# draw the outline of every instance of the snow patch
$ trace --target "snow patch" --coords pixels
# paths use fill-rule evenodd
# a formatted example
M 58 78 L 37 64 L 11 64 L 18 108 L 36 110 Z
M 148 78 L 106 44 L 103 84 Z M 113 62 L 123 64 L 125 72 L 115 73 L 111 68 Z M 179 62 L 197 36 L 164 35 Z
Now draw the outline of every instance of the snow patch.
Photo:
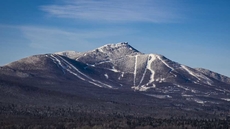
M 118 79 L 118 80 L 122 80 L 120 79 L 124 77 L 124 72 L 121 72 L 121 74 Z
M 68 57 L 72 59 L 75 59 L 79 57 L 82 53 L 74 51 L 65 51 L 61 52 L 56 52 L 55 54 L 64 56 Z
M 138 86 L 132 86 L 131 88 L 135 90 L 142 91 L 146 91 L 151 88 L 155 88 L 156 87 L 154 83 L 153 86 L 149 86 L 147 87 L 146 85 Z
M 107 80 L 109 78 L 108 74 L 104 74 L 104 75 L 106 78 Z
M 195 102 L 200 104 L 204 104 L 206 102 L 199 99 L 194 99 Z
M 145 94 L 145 95 L 157 98 L 162 99 L 168 98 L 172 98 L 172 96 L 168 95 L 161 95 L 149 94 Z
M 193 101 L 199 104 L 204 104 L 208 101 L 204 101 L 200 99 L 196 98 L 186 98 L 186 100 L 191 101 Z
M 223 100 L 230 102 L 230 98 L 220 98 Z
M 104 53 L 103 49 L 102 48 L 98 48 L 98 51 Z
M 190 91 L 190 89 L 186 87 L 176 84 L 173 85 L 177 85 L 176 86 L 187 91 Z
M 160 83 L 164 82 L 165 80 L 165 78 L 157 78 L 156 81 Z
M 121 77 L 124 77 L 124 72 L 122 72 Z
M 114 72 L 121 72 L 118 70 L 113 66 L 112 69 L 108 69 Z
M 128 45 L 128 42 L 119 42 L 121 43 L 111 44 L 107 44 L 103 46 L 98 48 L 99 49 L 108 48 L 106 47 L 110 48 L 113 48 L 120 47 Z

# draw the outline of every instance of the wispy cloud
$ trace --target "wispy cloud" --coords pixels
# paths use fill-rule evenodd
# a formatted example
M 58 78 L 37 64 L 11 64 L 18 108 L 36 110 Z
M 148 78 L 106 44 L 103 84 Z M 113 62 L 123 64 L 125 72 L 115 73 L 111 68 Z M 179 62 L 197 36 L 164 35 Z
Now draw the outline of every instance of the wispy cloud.
M 47 5 L 41 6 L 41 10 L 45 11 L 46 12 L 52 16 L 54 16 L 62 18 L 81 19 L 86 20 L 105 21 L 112 22 L 151 22 L 158 23 L 167 22 L 165 23 L 178 21 L 180 18 L 179 11 L 180 7 L 173 1 L 163 0 L 165 1 L 153 0 L 98 0 L 69 0 L 66 2 L 61 3 L 63 4 L 59 4 Z
M 82 52 L 94 49 L 106 43 L 112 43 L 121 42 L 124 38 L 117 38 L 124 35 L 131 35 L 139 32 L 132 29 L 115 27 L 117 28 L 111 28 L 89 29 L 79 29 L 75 30 L 75 29 L 71 30 L 64 28 L 57 28 L 53 27 L 41 26 L 31 25 L 33 26 L 25 25 L 8 25 L 0 24 L 0 60 L 1 58 L 0 65 L 2 65 L 20 59 L 20 58 L 36 54 L 52 53 L 62 51 L 68 50 L 72 50 Z
M 54 28 L 45 27 L 31 26 L 20 26 L 22 27 L 18 27 L 22 32 L 25 38 L 29 41 L 29 47 L 53 52 L 51 51 L 76 50 L 85 50 L 94 49 L 98 45 L 96 41 L 102 39 L 109 39 L 113 38 L 117 36 L 125 35 L 135 33 L 135 30 L 114 28 L 97 30 L 84 30 L 70 31 Z

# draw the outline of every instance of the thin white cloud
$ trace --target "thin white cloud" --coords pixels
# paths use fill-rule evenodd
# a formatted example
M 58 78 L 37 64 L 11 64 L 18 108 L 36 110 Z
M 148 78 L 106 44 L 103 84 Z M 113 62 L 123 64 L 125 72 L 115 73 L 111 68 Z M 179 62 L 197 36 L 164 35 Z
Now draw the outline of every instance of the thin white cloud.
M 47 5 L 41 6 L 41 10 L 42 10 L 46 12 L 52 16 L 54 16 L 62 18 L 81 19 L 86 20 L 105 21 L 114 22 L 152 22 L 156 23 L 169 22 L 174 22 L 179 20 L 180 18 L 179 13 L 178 13 L 180 8 L 177 3 L 174 2 L 176 1 L 170 1 L 166 0 L 162 1 L 158 0 L 106 0 L 69 0 L 66 2 L 61 3 L 63 4 L 59 4 Z
M 16 37 L 20 39 L 20 43 L 24 46 L 26 50 L 30 49 L 35 50 L 41 53 L 52 52 L 62 51 L 66 50 L 85 51 L 93 49 L 102 45 L 106 43 L 110 43 L 123 42 L 122 39 L 127 39 L 125 38 L 118 38 L 127 35 L 132 35 L 136 33 L 140 33 L 137 30 L 128 28 L 110 27 L 111 28 L 89 29 L 83 29 L 71 30 L 64 28 L 63 29 L 59 28 L 55 28 L 43 26 L 31 26 L 23 25 L 25 26 L 10 25 L 6 25 L 0 24 L 0 28 L 2 28 L 2 30 L 7 30 L 13 33 L 6 34 L 7 36 L 12 35 L 10 36 Z M 17 44 L 19 43 L 18 39 L 11 38 L 6 41 L 2 37 L 0 44 L 3 45 L 7 43 Z
M 47 51 L 55 51 L 60 50 L 58 51 L 69 50 L 77 50 L 92 49 L 97 45 L 94 41 L 106 38 L 108 39 L 118 36 L 130 34 L 135 33 L 135 31 L 134 30 L 126 29 L 112 28 L 108 29 L 96 30 L 86 30 L 70 31 L 53 28 L 44 27 L 30 26 L 22 26 L 18 28 L 22 31 L 22 32 L 25 38 L 29 41 L 29 45 L 30 47 Z

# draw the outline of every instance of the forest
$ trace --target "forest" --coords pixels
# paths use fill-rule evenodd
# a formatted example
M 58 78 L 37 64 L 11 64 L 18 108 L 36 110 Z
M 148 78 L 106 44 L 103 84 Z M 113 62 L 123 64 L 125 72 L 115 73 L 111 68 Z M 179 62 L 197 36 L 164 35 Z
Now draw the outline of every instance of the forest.
M 1 105 L 0 112 L 0 127 L 3 129 L 22 129 L 26 128 L 31 129 L 74 129 L 72 128 L 79 129 L 152 129 L 150 128 L 159 129 L 230 129 L 230 116 L 222 119 L 218 118 L 203 118 L 195 117 L 191 118 L 183 116 L 179 117 L 161 118 L 153 116 L 136 116 L 117 113 L 99 113 L 91 111 L 76 110 L 70 107 L 64 108 L 58 107 L 60 108 L 46 106 L 38 108 L 39 107 L 33 107 L 25 108 L 25 107 L 13 104 L 6 105 Z

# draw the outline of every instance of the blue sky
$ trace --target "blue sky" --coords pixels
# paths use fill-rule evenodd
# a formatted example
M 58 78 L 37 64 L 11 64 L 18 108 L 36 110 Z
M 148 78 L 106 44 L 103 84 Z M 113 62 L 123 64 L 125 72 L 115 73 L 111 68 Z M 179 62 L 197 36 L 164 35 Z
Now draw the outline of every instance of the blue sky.
M 51 53 L 60 51 L 73 50 L 80 52 L 91 50 L 101 46 L 105 44 L 123 42 L 127 42 L 135 48 L 144 53 L 154 53 L 161 54 L 172 60 L 191 67 L 199 67 L 206 68 L 219 73 L 226 75 L 230 77 L 230 10 L 230 0 L 136 0 L 46 0 L 2 0 L 0 6 L 0 65 L 4 65 L 13 61 L 26 57 L 37 54 Z

